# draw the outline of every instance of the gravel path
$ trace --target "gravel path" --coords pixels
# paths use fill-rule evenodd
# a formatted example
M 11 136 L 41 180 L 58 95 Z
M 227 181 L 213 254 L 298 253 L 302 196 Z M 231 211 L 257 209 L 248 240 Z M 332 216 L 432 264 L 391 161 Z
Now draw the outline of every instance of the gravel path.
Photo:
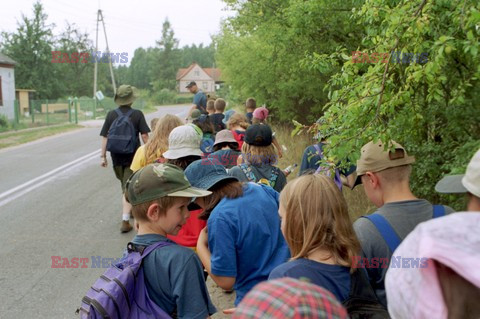
M 209 291 L 212 302 L 217 309 L 217 313 L 211 317 L 216 319 L 225 318 L 230 318 L 231 316 L 222 314 L 223 309 L 234 308 L 235 292 L 231 293 L 225 293 L 221 288 L 216 285 L 210 277 L 208 277 L 207 282 L 208 291 Z

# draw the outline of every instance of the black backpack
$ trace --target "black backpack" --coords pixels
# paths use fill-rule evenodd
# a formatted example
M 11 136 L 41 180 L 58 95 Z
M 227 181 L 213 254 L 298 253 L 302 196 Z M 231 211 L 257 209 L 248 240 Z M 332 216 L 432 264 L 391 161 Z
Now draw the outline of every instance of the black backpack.
M 134 110 L 132 109 L 125 113 L 122 113 L 118 108 L 114 110 L 118 116 L 113 122 L 108 132 L 107 139 L 107 151 L 112 153 L 123 154 L 130 154 L 135 152 L 137 147 L 137 134 L 130 117 Z
M 350 319 L 381 319 L 390 318 L 388 312 L 378 300 L 373 289 L 370 284 L 367 273 L 364 268 L 357 268 L 351 276 L 351 283 L 349 297 L 342 303 L 349 315 Z

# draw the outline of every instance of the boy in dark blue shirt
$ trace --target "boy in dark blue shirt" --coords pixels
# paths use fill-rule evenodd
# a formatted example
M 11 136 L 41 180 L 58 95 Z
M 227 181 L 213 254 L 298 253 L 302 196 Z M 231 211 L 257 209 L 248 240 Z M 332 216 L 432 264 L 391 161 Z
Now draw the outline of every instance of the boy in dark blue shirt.
M 253 98 L 248 98 L 246 101 L 246 116 L 249 123 L 250 124 L 252 124 L 253 114 L 253 113 L 256 108 L 256 100 Z
M 225 111 L 226 103 L 224 99 L 219 98 L 215 100 L 214 105 L 215 113 L 210 115 L 209 114 L 210 120 L 210 122 L 213 124 L 214 128 L 214 132 L 215 134 L 220 131 L 225 129 L 226 127 L 223 121 L 225 117 L 223 113 Z
M 193 250 L 178 245 L 166 238 L 167 234 L 176 235 L 186 221 L 190 214 L 187 208 L 193 197 L 201 197 L 209 195 L 211 192 L 193 188 L 188 181 L 180 168 L 170 164 L 150 164 L 139 170 L 127 181 L 127 199 L 133 206 L 133 215 L 138 225 L 138 233 L 132 241 L 136 246 L 148 246 L 160 241 L 168 242 L 169 245 L 156 249 L 143 260 L 145 282 L 150 298 L 160 307 L 174 318 L 206 318 L 217 311 L 210 300 L 205 283 L 202 264 Z

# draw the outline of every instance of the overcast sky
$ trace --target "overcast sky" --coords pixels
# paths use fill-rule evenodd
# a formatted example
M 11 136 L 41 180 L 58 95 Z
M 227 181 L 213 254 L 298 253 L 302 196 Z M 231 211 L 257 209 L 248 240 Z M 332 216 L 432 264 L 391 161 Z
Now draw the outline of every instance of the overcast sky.
M 66 22 L 75 23 L 82 31 L 86 31 L 94 42 L 95 34 L 97 10 L 101 8 L 105 21 L 110 52 L 127 52 L 130 61 L 136 48 L 155 46 L 155 41 L 160 39 L 163 20 L 168 17 L 180 46 L 203 43 L 208 45 L 211 41 L 211 35 L 219 32 L 221 19 L 225 18 L 232 13 L 224 10 L 226 5 L 220 0 L 92 0 L 75 1 L 63 0 L 43 0 L 42 3 L 48 16 L 48 22 L 55 24 L 54 34 L 58 34 L 64 29 Z M 0 31 L 12 32 L 16 30 L 17 22 L 21 20 L 21 13 L 32 18 L 34 0 L 8 0 L 2 2 L 0 6 Z M 100 23 L 99 34 L 99 51 L 104 51 L 106 47 L 102 28 Z

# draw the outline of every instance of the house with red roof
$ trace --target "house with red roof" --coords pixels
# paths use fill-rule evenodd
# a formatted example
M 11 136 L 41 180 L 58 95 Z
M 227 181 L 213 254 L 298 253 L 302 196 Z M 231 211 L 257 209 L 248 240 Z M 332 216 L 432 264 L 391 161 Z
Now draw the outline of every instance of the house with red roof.
M 178 91 L 181 93 L 187 93 L 190 91 L 185 87 L 192 81 L 196 81 L 198 88 L 207 93 L 214 93 L 222 81 L 221 80 L 221 70 L 217 68 L 203 68 L 194 61 L 188 68 L 182 68 L 178 70 L 176 78 Z

